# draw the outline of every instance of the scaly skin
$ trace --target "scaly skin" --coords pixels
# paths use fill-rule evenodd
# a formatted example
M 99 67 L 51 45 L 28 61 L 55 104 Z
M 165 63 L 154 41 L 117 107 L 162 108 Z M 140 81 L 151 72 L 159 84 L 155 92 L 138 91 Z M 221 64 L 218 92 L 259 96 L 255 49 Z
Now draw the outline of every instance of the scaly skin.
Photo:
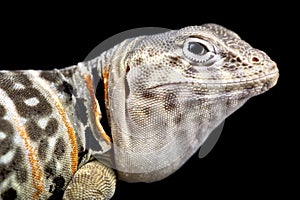
M 118 179 L 130 182 L 151 182 L 161 180 L 178 170 L 200 147 L 214 128 L 250 98 L 266 91 L 275 85 L 279 76 L 276 64 L 263 52 L 252 47 L 233 32 L 215 24 L 206 24 L 201 26 L 193 26 L 160 34 L 128 39 L 90 61 L 59 70 L 44 71 L 38 70 L 0 71 L 0 191 L 2 199 L 14 198 L 21 199 L 53 199 L 57 198 L 74 199 L 110 199 L 114 192 L 116 179 L 113 170 L 118 173 Z M 112 137 L 103 130 L 101 118 L 104 113 L 107 115 Z M 96 99 L 97 87 L 101 89 L 102 99 Z M 99 102 L 104 102 L 106 107 L 99 107 Z

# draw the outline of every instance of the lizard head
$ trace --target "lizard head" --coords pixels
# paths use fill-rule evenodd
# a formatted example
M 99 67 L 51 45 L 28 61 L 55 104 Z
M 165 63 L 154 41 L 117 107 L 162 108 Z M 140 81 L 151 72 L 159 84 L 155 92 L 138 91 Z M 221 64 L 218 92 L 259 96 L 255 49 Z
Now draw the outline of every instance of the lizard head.
M 221 123 L 224 119 L 241 106 L 251 97 L 264 92 L 275 85 L 278 78 L 278 70 L 275 63 L 263 52 L 252 47 L 233 32 L 221 26 L 213 24 L 206 24 L 202 26 L 193 26 L 156 35 L 139 37 L 125 41 L 115 52 L 122 52 L 123 57 L 118 56 L 113 60 L 110 75 L 110 82 L 112 86 L 109 90 L 109 103 L 111 108 L 113 141 L 115 146 L 117 169 L 125 173 L 122 179 L 129 181 L 154 181 L 162 179 L 177 170 L 201 146 L 213 129 Z
M 157 87 L 169 84 L 177 84 L 192 83 L 202 85 L 201 91 L 205 93 L 211 93 L 209 85 L 212 85 L 212 89 L 219 94 L 239 92 L 249 93 L 252 96 L 262 93 L 275 85 L 278 78 L 278 70 L 275 62 L 270 59 L 264 52 L 254 48 L 244 41 L 235 33 L 221 26 L 214 24 L 207 24 L 200 26 L 192 26 L 184 28 L 178 31 L 173 31 L 160 35 L 155 35 L 151 37 L 147 37 L 136 43 L 135 47 L 128 56 L 125 65 L 131 69 L 138 68 L 142 66 L 152 66 L 158 70 L 144 70 L 152 72 L 156 71 L 160 74 L 155 73 L 148 77 L 150 82 L 144 87 Z M 143 76 L 143 82 L 147 82 L 146 76 Z M 220 86 L 217 91 L 215 84 Z

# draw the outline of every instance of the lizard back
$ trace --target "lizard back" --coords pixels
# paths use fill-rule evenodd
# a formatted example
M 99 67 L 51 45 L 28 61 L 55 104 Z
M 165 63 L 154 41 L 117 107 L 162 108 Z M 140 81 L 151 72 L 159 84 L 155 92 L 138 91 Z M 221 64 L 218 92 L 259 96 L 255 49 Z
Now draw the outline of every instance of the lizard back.
M 75 130 L 68 116 L 67 104 L 59 95 L 64 95 L 63 91 L 59 91 L 43 76 L 47 74 L 36 71 L 0 71 L 0 114 L 1 119 L 0 126 L 1 143 L 0 160 L 0 183 L 1 197 L 5 199 L 6 196 L 14 197 L 21 196 L 30 199 L 35 199 L 49 197 L 49 194 L 60 192 L 65 186 L 77 169 L 79 145 L 76 138 Z

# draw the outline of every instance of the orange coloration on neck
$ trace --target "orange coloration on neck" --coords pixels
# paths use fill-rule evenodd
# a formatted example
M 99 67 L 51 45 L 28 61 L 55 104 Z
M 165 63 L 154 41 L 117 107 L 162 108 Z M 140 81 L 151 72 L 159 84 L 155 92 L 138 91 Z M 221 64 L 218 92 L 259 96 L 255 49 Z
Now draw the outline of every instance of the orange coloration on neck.
M 111 144 L 111 140 L 110 138 L 105 132 L 101 124 L 100 123 L 100 118 L 101 120 L 99 105 L 96 99 L 94 88 L 92 82 L 91 76 L 86 74 L 83 75 L 83 76 L 85 80 L 86 84 L 90 94 L 93 106 L 94 119 L 96 124 L 97 129 L 98 129 L 101 136 L 106 142 L 109 146 Z
M 104 98 L 105 104 L 107 107 L 108 103 L 108 81 L 109 71 L 105 66 L 104 68 L 103 77 L 104 93 Z
M 63 107 L 59 101 L 57 100 L 55 100 L 55 105 L 57 109 L 59 114 L 62 118 L 62 120 L 64 124 L 67 129 L 68 136 L 69 136 L 72 149 L 71 153 L 70 151 L 71 163 L 71 168 L 73 175 L 76 172 L 78 164 L 78 153 L 76 136 L 75 132 L 68 119 L 65 111 Z

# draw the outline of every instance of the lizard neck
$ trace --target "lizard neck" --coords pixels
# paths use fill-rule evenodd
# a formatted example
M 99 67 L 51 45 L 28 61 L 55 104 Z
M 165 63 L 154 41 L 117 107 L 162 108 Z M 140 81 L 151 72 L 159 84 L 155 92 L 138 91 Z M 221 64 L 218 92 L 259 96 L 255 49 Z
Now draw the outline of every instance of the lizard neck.
M 95 157 L 103 157 L 102 155 L 111 149 L 111 141 L 110 129 L 109 100 L 108 96 L 109 84 L 108 78 L 112 71 L 119 70 L 123 67 L 121 64 L 125 54 L 120 52 L 127 42 L 124 42 L 104 52 L 99 56 L 89 61 L 78 63 L 77 65 L 54 71 L 53 73 L 58 73 L 60 78 L 65 85 L 64 85 L 66 93 L 70 95 L 71 101 L 67 101 L 65 107 L 69 108 L 68 114 L 70 119 L 72 120 L 76 130 L 77 136 L 85 152 L 80 165 L 81 165 L 88 161 L 91 155 Z

